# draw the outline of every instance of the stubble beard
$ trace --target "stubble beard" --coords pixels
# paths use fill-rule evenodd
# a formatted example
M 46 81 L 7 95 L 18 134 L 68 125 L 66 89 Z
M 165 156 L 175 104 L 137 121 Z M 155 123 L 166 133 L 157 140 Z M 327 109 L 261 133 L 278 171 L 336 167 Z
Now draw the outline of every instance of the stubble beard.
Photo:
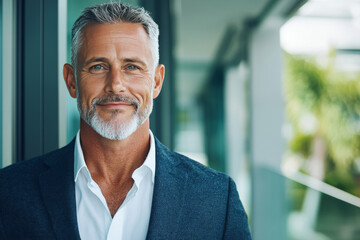
M 130 136 L 133 133 L 147 120 L 151 113 L 153 108 L 153 91 L 151 91 L 150 102 L 146 105 L 144 109 L 139 109 L 139 101 L 134 97 L 129 97 L 121 95 L 108 95 L 104 97 L 94 99 L 91 104 L 91 109 L 89 109 L 82 103 L 81 96 L 78 96 L 77 100 L 78 109 L 80 113 L 80 117 L 100 135 L 105 138 L 112 140 L 123 140 Z M 105 120 L 99 116 L 99 115 L 95 107 L 99 104 L 105 103 L 108 102 L 122 102 L 127 103 L 134 107 L 134 111 L 130 119 L 126 121 L 120 119 L 116 116 L 122 113 L 118 110 L 111 110 L 111 116 L 109 120 Z

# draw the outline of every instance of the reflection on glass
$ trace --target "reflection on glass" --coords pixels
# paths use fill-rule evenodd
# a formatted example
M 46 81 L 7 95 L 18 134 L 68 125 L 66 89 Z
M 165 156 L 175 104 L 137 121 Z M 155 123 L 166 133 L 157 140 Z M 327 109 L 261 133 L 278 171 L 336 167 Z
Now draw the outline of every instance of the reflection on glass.
M 334 188 L 330 194 L 324 194 L 321 190 L 330 189 L 326 184 L 319 182 L 304 175 L 300 176 L 300 180 L 302 179 L 308 182 L 314 182 L 318 189 L 316 190 L 300 183 L 289 179 L 287 181 L 287 194 L 289 197 L 289 211 L 287 219 L 288 235 L 288 239 L 295 240 L 305 240 L 309 239 L 316 240 L 336 240 L 338 239 L 357 240 L 360 233 L 360 227 L 358 223 L 360 220 L 360 200 L 353 198 L 354 202 L 349 202 L 336 198 L 348 194 Z
M 242 47 L 239 41 L 239 35 L 243 29 L 241 21 L 261 10 L 261 4 L 255 4 L 252 8 L 247 4 L 241 1 L 233 2 L 205 1 L 175 0 L 173 5 L 175 16 L 175 41 L 176 45 L 174 50 L 175 62 L 175 104 L 176 108 L 175 125 L 175 150 L 210 167 L 228 174 L 235 180 L 243 202 L 246 208 L 250 210 L 250 183 L 248 147 L 249 135 L 248 127 L 249 111 L 247 96 L 249 86 L 248 81 L 248 68 L 246 62 L 241 60 L 237 50 Z
M 319 2 L 311 1 L 300 10 L 299 14 L 292 19 L 282 28 L 282 44 L 287 53 L 285 53 L 285 69 L 284 88 L 286 100 L 287 124 L 284 129 L 284 134 L 288 141 L 288 150 L 283 166 L 286 172 L 301 171 L 343 190 L 360 197 L 360 185 L 359 181 L 360 173 L 359 163 L 360 155 L 360 109 L 358 103 L 360 99 L 360 44 L 355 34 L 360 34 L 360 29 L 354 24 L 359 17 L 352 11 L 360 8 L 360 4 L 354 5 L 337 1 L 333 1 L 325 6 L 321 7 Z M 330 10 L 335 8 L 342 10 L 334 12 Z M 311 45 L 307 42 L 311 38 Z
M 353 1 L 334 1 L 325 2 L 321 1 L 309 1 L 283 27 L 281 31 L 281 40 L 284 51 L 284 93 L 286 101 L 286 123 L 283 130 L 283 134 L 287 141 L 288 147 L 285 153 L 282 169 L 285 175 L 297 181 L 289 180 L 287 185 L 290 207 L 288 217 L 288 229 L 289 239 L 358 239 L 360 235 L 359 221 L 360 217 L 360 160 L 360 107 L 360 43 L 357 38 L 360 33 L 359 20 L 360 4 Z

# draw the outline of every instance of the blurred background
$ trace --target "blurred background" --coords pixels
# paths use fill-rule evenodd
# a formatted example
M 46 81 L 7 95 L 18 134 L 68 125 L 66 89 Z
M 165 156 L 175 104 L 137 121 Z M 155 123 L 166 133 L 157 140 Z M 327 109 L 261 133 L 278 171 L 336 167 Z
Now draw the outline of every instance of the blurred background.
M 249 216 L 249 221 L 254 239 L 335 240 L 360 239 L 360 28 L 360 0 L 131 0 L 122 2 L 135 6 L 144 6 L 160 26 L 160 62 L 166 65 L 165 83 L 160 97 L 156 99 L 151 119 L 151 129 L 165 145 L 210 167 L 228 174 L 236 181 L 239 194 Z M 98 0 L 0 0 L 0 102 L 0 153 L 2 166 L 33 157 L 65 145 L 73 139 L 79 127 L 79 118 L 75 100 L 68 95 L 62 76 L 62 65 L 70 60 L 70 41 L 72 24 L 86 6 L 107 2 Z

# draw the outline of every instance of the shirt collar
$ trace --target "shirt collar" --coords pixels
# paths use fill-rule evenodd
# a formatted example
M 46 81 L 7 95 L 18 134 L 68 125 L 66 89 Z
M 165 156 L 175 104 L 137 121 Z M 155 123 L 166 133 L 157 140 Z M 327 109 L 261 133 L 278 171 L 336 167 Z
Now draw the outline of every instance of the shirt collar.
M 149 130 L 150 138 L 150 148 L 147 156 L 143 164 L 143 165 L 148 167 L 151 171 L 152 177 L 152 183 L 154 183 L 155 175 L 156 157 L 156 153 L 155 142 L 153 134 L 151 130 Z
M 84 168 L 89 180 L 91 179 L 91 176 L 85 162 L 83 153 L 82 148 L 80 142 L 80 130 L 79 130 L 76 136 L 76 138 L 74 150 L 74 181 L 76 182 L 78 178 L 80 171 Z M 151 170 L 152 179 L 152 183 L 154 183 L 155 177 L 156 155 L 155 146 L 155 142 L 153 134 L 151 130 L 149 130 L 150 138 L 150 148 L 147 156 L 144 162 L 139 168 L 135 170 L 132 176 L 134 179 L 136 183 L 138 178 L 139 179 L 138 175 L 139 171 L 138 170 L 142 169 L 146 166 L 147 168 Z
M 84 158 L 82 148 L 80 142 L 80 129 L 77 133 L 75 142 L 74 153 L 74 181 L 76 182 L 79 176 L 80 171 L 83 169 L 83 168 L 87 170 L 85 172 L 87 173 L 88 177 L 90 177 L 90 174 L 87 168 Z M 91 178 L 87 178 L 89 179 Z

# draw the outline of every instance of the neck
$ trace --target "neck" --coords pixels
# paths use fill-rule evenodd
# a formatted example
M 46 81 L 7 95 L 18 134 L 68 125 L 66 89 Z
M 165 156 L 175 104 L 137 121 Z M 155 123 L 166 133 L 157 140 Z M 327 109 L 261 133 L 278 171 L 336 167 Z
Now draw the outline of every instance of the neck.
M 149 124 L 149 120 L 146 120 L 137 130 L 124 140 L 111 140 L 103 137 L 95 131 L 85 122 L 81 118 L 80 131 L 80 139 L 85 161 L 92 177 L 97 182 L 107 182 L 111 184 L 120 184 L 130 180 L 133 172 L 136 169 L 142 165 L 148 153 L 150 146 Z

